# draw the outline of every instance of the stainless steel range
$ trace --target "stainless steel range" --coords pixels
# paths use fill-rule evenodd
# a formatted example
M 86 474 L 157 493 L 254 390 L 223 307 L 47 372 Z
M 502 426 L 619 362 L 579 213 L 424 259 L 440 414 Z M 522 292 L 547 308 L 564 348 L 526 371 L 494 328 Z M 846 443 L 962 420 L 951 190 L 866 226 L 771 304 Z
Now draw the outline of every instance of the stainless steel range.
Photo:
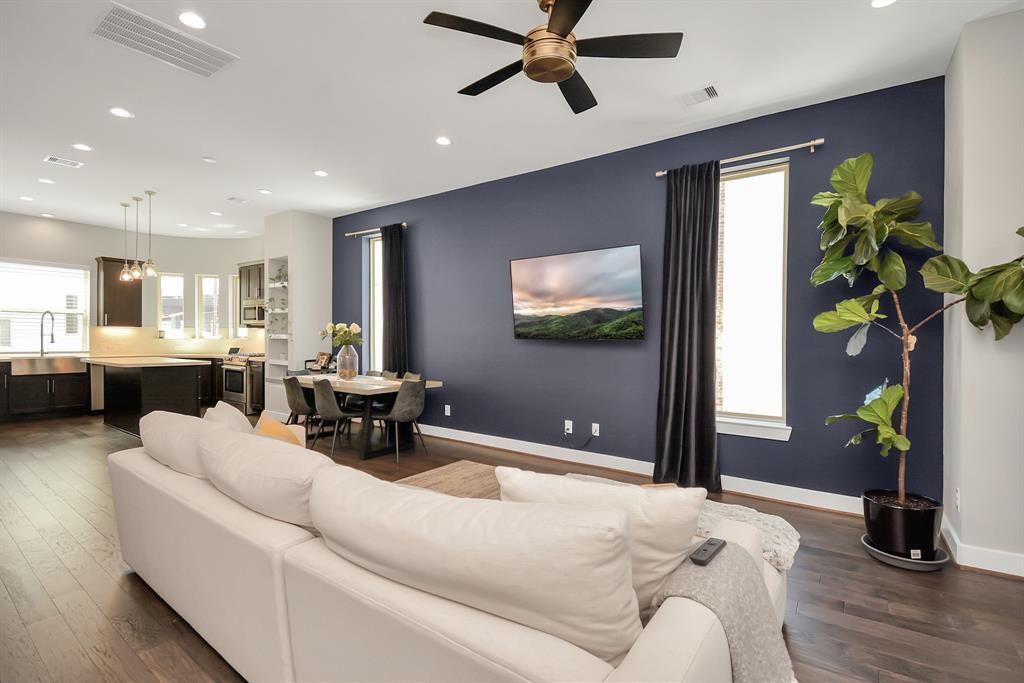
M 262 364 L 266 355 L 259 353 L 236 353 L 223 360 L 223 400 L 234 405 L 248 415 L 254 413 L 262 401 L 257 399 L 262 396 L 262 386 L 257 387 L 257 382 L 262 384 Z

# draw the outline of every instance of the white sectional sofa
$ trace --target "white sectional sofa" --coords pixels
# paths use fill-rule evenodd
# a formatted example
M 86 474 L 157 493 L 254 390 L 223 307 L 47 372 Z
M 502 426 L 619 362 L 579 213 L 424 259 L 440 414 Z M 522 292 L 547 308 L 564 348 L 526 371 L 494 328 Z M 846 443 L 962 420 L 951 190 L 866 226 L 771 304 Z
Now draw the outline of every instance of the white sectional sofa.
M 255 683 L 323 683 L 341 681 L 557 681 L 592 682 L 661 681 L 708 683 L 731 681 L 730 657 L 724 630 L 715 615 L 698 603 L 674 597 L 664 603 L 625 654 L 610 663 L 554 635 L 391 580 L 342 558 L 313 530 L 264 516 L 220 492 L 208 479 L 184 474 L 156 461 L 143 447 L 110 454 L 109 465 L 124 560 L 246 679 Z M 714 534 L 747 549 L 764 568 L 765 580 L 781 625 L 786 599 L 786 577 L 761 560 L 759 531 L 740 522 L 722 522 Z

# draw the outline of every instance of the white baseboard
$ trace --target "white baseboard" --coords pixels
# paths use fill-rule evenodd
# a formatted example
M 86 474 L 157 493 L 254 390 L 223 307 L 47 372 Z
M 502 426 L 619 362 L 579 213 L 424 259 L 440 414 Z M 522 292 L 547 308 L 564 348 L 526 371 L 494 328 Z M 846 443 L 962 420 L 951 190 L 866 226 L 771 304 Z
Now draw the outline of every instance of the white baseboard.
M 569 462 L 597 466 L 649 476 L 653 474 L 653 463 L 640 461 L 622 457 L 509 438 L 422 424 L 422 433 L 452 440 L 487 446 Z M 750 495 L 775 500 L 842 512 L 859 514 L 863 511 L 860 498 L 729 476 L 722 476 L 722 484 L 725 491 Z
M 963 543 L 955 529 L 944 514 L 942 521 L 942 532 L 957 564 L 961 565 L 1020 577 L 1024 577 L 1024 554 L 992 549 Z

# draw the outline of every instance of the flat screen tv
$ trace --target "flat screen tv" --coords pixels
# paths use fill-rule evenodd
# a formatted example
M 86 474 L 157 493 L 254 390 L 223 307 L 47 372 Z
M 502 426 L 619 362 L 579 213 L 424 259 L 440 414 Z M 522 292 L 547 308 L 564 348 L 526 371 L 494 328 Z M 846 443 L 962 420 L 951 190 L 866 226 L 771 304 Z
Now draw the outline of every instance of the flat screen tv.
M 640 245 L 610 248 L 514 260 L 510 261 L 515 339 L 578 340 L 643 340 L 644 326 Z

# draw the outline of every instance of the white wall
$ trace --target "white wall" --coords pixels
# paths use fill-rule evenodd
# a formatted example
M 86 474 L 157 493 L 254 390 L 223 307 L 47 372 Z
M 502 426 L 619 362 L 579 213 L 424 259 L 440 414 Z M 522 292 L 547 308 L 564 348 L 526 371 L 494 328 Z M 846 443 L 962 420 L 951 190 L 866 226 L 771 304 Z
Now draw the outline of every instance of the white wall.
M 944 500 L 946 505 L 947 537 L 961 563 L 1024 576 L 1024 324 L 1018 325 L 1007 338 L 995 343 L 991 330 L 977 331 L 966 319 L 962 305 L 946 314 L 944 336 Z M 974 270 L 1018 257 L 1024 250 L 1024 241 L 1013 232 L 1024 223 L 1020 202 L 1024 183 L 1024 14 L 1020 11 L 969 24 L 964 29 L 946 75 L 945 221 L 944 236 L 946 252 L 964 259 Z M 957 488 L 960 494 L 960 511 L 955 507 Z
M 91 274 L 90 312 L 96 312 L 96 257 L 103 256 L 122 258 L 124 253 L 124 231 L 91 225 L 25 215 L 0 212 L 0 258 L 82 266 L 90 268 Z M 263 238 L 223 239 L 182 238 L 153 235 L 153 256 L 159 271 L 185 274 L 185 328 L 195 328 L 195 274 L 221 275 L 220 308 L 225 325 L 229 319 L 229 303 L 230 275 L 237 274 L 237 263 L 263 259 Z M 143 280 L 143 328 L 156 328 L 156 279 L 148 278 Z M 144 233 L 140 238 L 140 260 L 144 260 L 147 253 L 147 241 Z M 130 231 L 129 256 L 134 258 L 134 233 Z

